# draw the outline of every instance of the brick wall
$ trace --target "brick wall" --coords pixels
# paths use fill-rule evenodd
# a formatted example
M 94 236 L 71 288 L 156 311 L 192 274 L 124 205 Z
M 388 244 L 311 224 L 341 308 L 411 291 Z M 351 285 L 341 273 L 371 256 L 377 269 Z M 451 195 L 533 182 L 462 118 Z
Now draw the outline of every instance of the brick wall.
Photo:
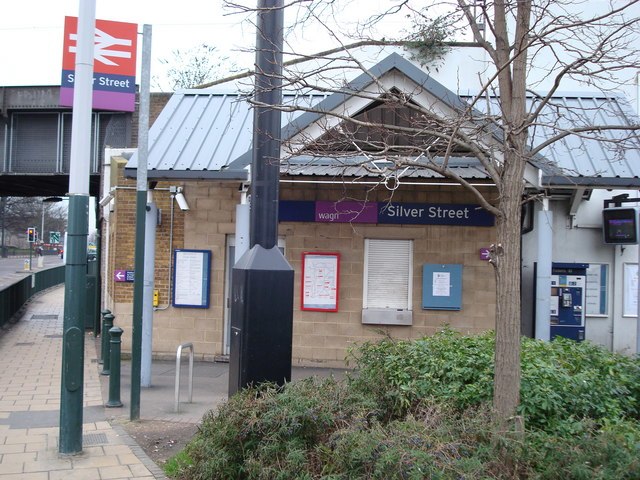
M 149 117 L 149 126 L 153 125 L 153 124 L 171 97 L 172 93 L 162 92 L 153 92 L 150 94 Z M 139 95 L 137 92 L 136 97 L 136 109 L 132 115 L 132 125 L 138 126 L 139 122 Z M 132 134 L 132 140 L 131 147 L 137 147 L 138 143 L 138 129 L 134 127 Z
M 116 323 L 127 331 L 123 336 L 123 349 L 130 349 L 130 340 L 133 294 L 133 282 L 114 282 L 114 271 L 119 270 L 135 270 L 136 185 L 135 179 L 124 178 L 124 163 L 117 165 L 117 187 L 115 191 L 114 209 L 109 218 L 109 250 L 107 258 L 107 267 L 104 280 L 107 285 L 108 300 L 107 305 L 116 316 Z M 170 303 L 170 274 L 172 258 L 169 249 L 184 248 L 184 213 L 174 203 L 173 214 L 173 227 L 171 223 L 171 198 L 168 186 L 182 186 L 180 182 L 158 182 L 153 193 L 153 199 L 160 211 L 161 224 L 156 226 L 154 287 L 159 293 L 159 305 L 162 309 Z
M 481 227 L 388 225 L 300 223 L 280 223 L 280 234 L 286 238 L 286 257 L 295 269 L 293 358 L 296 363 L 303 365 L 317 364 L 341 365 L 348 349 L 354 343 L 387 335 L 399 338 L 416 338 L 432 334 L 446 324 L 463 332 L 476 333 L 493 328 L 495 312 L 495 282 L 493 269 L 489 263 L 479 259 L 479 249 L 493 244 L 494 228 Z M 366 238 L 381 239 L 410 239 L 414 241 L 413 262 L 413 326 L 362 325 L 364 250 L 364 242 Z M 392 193 L 384 189 L 371 191 L 367 188 L 345 190 L 342 186 L 300 184 L 281 188 L 282 200 L 337 200 L 344 198 L 363 200 L 429 203 L 477 203 L 463 188 L 427 187 L 401 188 Z M 340 252 L 340 275 L 339 312 L 317 312 L 300 310 L 302 255 L 306 251 Z M 463 306 L 461 311 L 422 310 L 422 267 L 424 263 L 463 264 Z
M 461 331 L 473 333 L 493 328 L 495 309 L 495 283 L 492 266 L 479 258 L 479 249 L 493 243 L 494 227 L 327 224 L 290 222 L 280 224 L 279 233 L 285 240 L 287 258 L 295 270 L 294 299 L 294 335 L 293 356 L 295 364 L 341 366 L 348 348 L 356 342 L 377 338 L 384 334 L 400 338 L 414 338 L 431 334 L 446 324 Z M 238 183 L 200 182 L 184 182 L 184 192 L 191 209 L 183 213 L 176 208 L 173 248 L 204 249 L 212 251 L 212 260 L 209 309 L 171 308 L 154 312 L 153 348 L 155 356 L 171 358 L 180 343 L 193 341 L 197 358 L 211 359 L 223 353 L 225 310 L 226 249 L 229 236 L 235 233 L 235 205 L 239 202 Z M 362 324 L 362 306 L 364 243 L 365 238 L 412 239 L 414 244 L 413 285 L 413 326 L 374 326 Z M 339 312 L 300 311 L 301 256 L 304 251 L 335 251 L 341 254 Z M 421 310 L 423 263 L 463 263 L 463 307 L 461 311 Z M 112 229 L 110 260 L 112 268 L 133 269 L 133 231 L 135 220 L 135 190 L 118 190 L 116 198 L 117 229 Z M 372 191 L 365 187 L 346 190 L 341 185 L 281 184 L 281 198 L 285 200 L 338 200 L 343 198 L 387 201 L 392 193 L 384 189 Z M 457 203 L 475 203 L 475 199 L 459 187 L 402 187 L 393 193 L 393 200 L 399 202 Z M 156 248 L 156 286 L 160 291 L 160 304 L 168 304 L 168 213 L 167 194 L 155 197 L 163 213 L 163 224 L 159 227 Z M 112 283 L 114 304 L 121 322 L 130 324 L 132 284 Z M 125 333 L 123 345 L 125 351 L 129 348 Z M 133 186 L 133 182 L 120 178 L 122 183 Z

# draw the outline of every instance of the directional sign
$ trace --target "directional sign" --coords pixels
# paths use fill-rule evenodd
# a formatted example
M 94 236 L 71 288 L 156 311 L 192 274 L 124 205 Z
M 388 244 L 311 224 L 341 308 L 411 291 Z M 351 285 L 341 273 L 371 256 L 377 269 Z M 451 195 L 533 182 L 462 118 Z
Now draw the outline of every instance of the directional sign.
M 135 84 L 137 37 L 137 24 L 100 20 L 96 20 L 95 31 L 93 93 L 93 108 L 111 110 L 134 111 L 135 107 Z M 60 104 L 64 106 L 73 106 L 73 89 L 75 77 L 75 66 L 77 45 L 78 17 L 65 17 L 65 24 L 63 48 L 63 66 L 60 99 Z
M 134 271 L 128 270 L 115 270 L 114 273 L 114 281 L 117 282 L 133 282 L 134 280 Z
M 60 232 L 56 232 L 50 231 L 49 236 L 49 243 L 54 244 L 56 244 L 60 242 Z
M 490 256 L 490 249 L 485 247 L 479 249 L 479 256 L 480 260 L 487 261 L 489 261 L 491 257 Z

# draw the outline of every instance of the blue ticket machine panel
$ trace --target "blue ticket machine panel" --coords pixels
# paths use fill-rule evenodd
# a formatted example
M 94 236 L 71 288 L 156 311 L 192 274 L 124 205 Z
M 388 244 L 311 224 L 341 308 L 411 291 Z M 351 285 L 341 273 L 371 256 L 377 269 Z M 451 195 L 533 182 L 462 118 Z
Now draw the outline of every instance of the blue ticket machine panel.
M 551 286 L 551 314 L 550 319 L 551 339 L 560 336 L 583 342 L 585 338 L 585 305 L 586 271 L 589 264 L 565 263 L 554 263 L 552 267 Z

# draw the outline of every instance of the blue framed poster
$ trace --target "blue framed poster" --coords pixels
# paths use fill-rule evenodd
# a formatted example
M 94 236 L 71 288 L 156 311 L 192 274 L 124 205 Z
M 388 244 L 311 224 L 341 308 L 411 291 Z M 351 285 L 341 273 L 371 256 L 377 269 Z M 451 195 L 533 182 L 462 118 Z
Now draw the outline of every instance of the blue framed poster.
M 204 308 L 209 308 L 209 292 L 211 261 L 211 250 L 198 250 L 176 249 L 174 252 L 173 297 L 172 306 L 177 307 Z
M 462 264 L 423 264 L 423 284 L 422 309 L 447 310 L 462 310 Z

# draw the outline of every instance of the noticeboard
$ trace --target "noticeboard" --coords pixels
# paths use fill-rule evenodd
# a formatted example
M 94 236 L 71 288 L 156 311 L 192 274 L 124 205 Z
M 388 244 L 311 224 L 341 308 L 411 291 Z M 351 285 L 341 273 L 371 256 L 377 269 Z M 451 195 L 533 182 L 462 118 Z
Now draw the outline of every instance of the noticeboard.
M 458 264 L 423 264 L 423 281 L 422 304 L 422 309 L 445 310 L 462 310 L 462 265 Z
M 207 250 L 195 250 L 175 249 L 174 254 L 173 295 L 172 306 L 177 307 L 204 308 L 209 308 L 209 291 L 211 260 L 211 251 Z
M 302 255 L 302 276 L 301 309 L 305 310 L 313 311 L 338 312 L 339 274 L 339 253 L 315 252 L 304 252 Z

